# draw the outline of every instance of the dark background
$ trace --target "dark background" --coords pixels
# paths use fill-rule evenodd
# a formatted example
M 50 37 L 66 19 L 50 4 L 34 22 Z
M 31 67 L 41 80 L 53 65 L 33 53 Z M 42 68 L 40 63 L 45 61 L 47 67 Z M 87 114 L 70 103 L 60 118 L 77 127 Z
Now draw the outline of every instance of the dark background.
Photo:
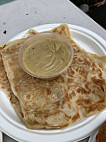
M 100 0 L 69 0 L 72 2 L 78 7 L 82 5 L 83 4 L 88 4 L 89 6 L 89 11 L 85 14 L 87 14 L 94 20 L 99 24 L 105 29 L 106 29 L 106 4 L 103 5 L 99 7 L 95 6 L 96 3 L 102 1 Z

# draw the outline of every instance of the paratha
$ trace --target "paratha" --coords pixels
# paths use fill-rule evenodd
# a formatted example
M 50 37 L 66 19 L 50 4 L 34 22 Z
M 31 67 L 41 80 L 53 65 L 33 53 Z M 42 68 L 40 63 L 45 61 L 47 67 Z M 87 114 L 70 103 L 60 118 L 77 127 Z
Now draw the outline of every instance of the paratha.
M 99 66 L 95 61 L 92 56 L 85 51 L 80 49 L 78 45 L 70 38 L 70 34 L 69 29 L 67 25 L 62 25 L 50 31 L 52 32 L 57 32 L 66 36 L 71 42 L 73 46 L 74 52 L 74 56 L 72 64 L 69 69 L 56 79 L 51 81 L 46 81 L 37 79 L 30 76 L 24 72 L 21 68 L 19 64 L 18 57 L 18 52 L 21 45 L 25 39 L 21 39 L 19 44 L 15 43 L 18 41 L 13 41 L 12 44 L 5 43 L 2 47 L 2 57 L 5 68 L 11 87 L 13 94 L 18 98 L 23 116 L 24 122 L 27 127 L 33 129 L 44 128 L 48 129 L 61 128 L 71 125 L 93 114 L 98 113 L 106 108 L 106 95 L 104 75 L 102 70 Z
M 0 55 L 0 88 L 3 92 L 4 91 L 12 105 L 15 111 L 21 120 L 22 122 L 23 120 L 23 116 L 20 105 L 18 98 L 14 95 L 11 89 L 9 81 L 6 74 L 5 67 L 4 67 L 1 54 Z M 22 37 L 24 38 L 28 38 L 28 37 L 37 33 L 35 30 L 31 29 Z M 3 43 L 0 47 L 0 51 L 4 46 L 5 48 L 5 44 L 8 44 L 8 46 L 12 45 L 13 42 L 7 42 L 9 43 Z M 20 44 L 20 41 L 22 40 L 16 40 L 18 41 L 14 43 L 19 44 Z
M 22 122 L 23 120 L 23 116 L 20 106 L 19 101 L 15 95 L 14 97 L 13 91 L 12 93 L 11 88 L 6 74 L 4 66 L 2 61 L 1 54 L 0 56 L 0 88 L 4 91 L 11 103 L 14 109 L 21 120 Z
M 10 86 L 9 80 L 8 80 L 4 65 L 3 64 L 1 53 L 0 54 L 0 88 L 3 92 L 4 91 L 12 105 L 15 111 L 21 120 L 22 122 L 23 120 L 23 114 L 21 110 L 20 104 L 18 99 L 13 93 Z M 38 32 L 32 29 L 31 29 L 22 37 L 24 38 L 28 38 L 28 37 L 33 35 L 37 33 Z M 1 45 L 0 46 L 0 50 L 5 47 L 5 44 L 9 44 L 7 45 L 9 46 L 13 44 L 13 42 L 7 42 L 9 43 L 4 43 Z M 15 44 L 20 44 L 20 40 L 21 42 L 20 38 L 19 40 L 15 41 Z

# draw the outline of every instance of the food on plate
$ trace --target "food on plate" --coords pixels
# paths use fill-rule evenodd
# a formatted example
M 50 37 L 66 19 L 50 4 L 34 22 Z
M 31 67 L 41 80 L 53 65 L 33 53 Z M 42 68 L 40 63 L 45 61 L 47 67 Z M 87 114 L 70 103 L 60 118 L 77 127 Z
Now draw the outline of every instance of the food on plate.
M 23 120 L 23 116 L 21 110 L 19 102 L 17 98 L 13 93 L 11 90 L 10 84 L 7 77 L 3 63 L 1 56 L 0 54 L 0 88 L 5 92 L 13 107 L 17 114 L 21 120 L 22 121 Z
M 106 122 L 104 122 L 100 128 L 98 133 L 96 137 L 96 142 L 106 142 Z
M 60 34 L 54 33 L 48 32 L 50 33 L 43 33 L 37 34 L 34 36 L 32 36 L 26 40 L 25 41 L 21 47 L 19 53 L 20 62 L 25 71 L 34 76 L 38 78 L 51 78 L 55 76 L 57 76 L 67 69 L 71 63 L 72 59 L 72 49 L 70 41 L 66 38 Z
M 10 93 L 15 96 L 17 104 L 20 109 L 18 110 L 22 117 L 22 119 L 27 128 L 34 129 L 52 129 L 63 128 L 69 126 L 90 116 L 98 113 L 106 109 L 106 82 L 104 72 L 104 70 L 106 63 L 102 64 L 101 62 L 102 58 L 98 56 L 98 61 L 94 56 L 94 55 L 83 50 L 74 42 L 70 34 L 68 26 L 63 24 L 51 30 L 50 32 L 55 32 L 63 35 L 70 40 L 73 47 L 74 52 L 73 59 L 71 66 L 57 78 L 53 80 L 43 80 L 35 78 L 24 72 L 19 63 L 18 57 L 19 53 L 19 49 L 20 49 L 23 43 L 28 37 L 16 40 L 12 42 L 8 42 L 1 45 L 1 53 L 3 62 L 5 69 L 5 75 L 6 80 L 8 76 L 8 81 L 7 81 L 3 80 L 0 84 L 5 87 L 6 86 L 9 88 L 4 88 L 4 90 L 9 90 L 5 93 L 9 94 Z

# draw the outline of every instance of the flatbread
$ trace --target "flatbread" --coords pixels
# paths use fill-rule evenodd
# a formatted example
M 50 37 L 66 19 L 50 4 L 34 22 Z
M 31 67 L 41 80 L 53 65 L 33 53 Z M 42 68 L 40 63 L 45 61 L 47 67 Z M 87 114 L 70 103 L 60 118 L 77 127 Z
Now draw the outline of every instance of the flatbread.
M 92 57 L 92 56 L 83 50 L 81 50 L 77 44 L 70 38 L 70 34 L 69 29 L 67 25 L 62 25 L 52 30 L 52 32 L 57 32 L 66 36 L 71 42 L 73 46 L 74 52 L 74 56 L 72 64 L 67 71 L 60 76 L 56 79 L 51 81 L 46 81 L 37 79 L 30 76 L 23 71 L 20 66 L 18 60 L 18 52 L 20 47 L 24 40 L 22 38 L 19 45 L 15 40 L 12 45 L 5 45 L 5 47 L 2 46 L 2 57 L 3 61 L 12 90 L 14 94 L 18 98 L 23 116 L 24 122 L 27 127 L 33 129 L 44 128 L 48 129 L 61 128 L 71 125 L 89 116 L 100 112 L 106 108 L 106 98 L 105 85 L 104 74 L 102 70 Z
M 18 99 L 13 93 L 11 89 L 9 81 L 6 73 L 5 68 L 3 64 L 1 53 L 0 54 L 0 88 L 3 92 L 4 91 L 8 98 L 11 103 L 11 104 L 13 107 L 15 111 L 19 117 L 22 122 L 23 120 L 23 114 L 21 110 L 20 104 Z M 32 29 L 31 29 L 22 37 L 25 38 L 25 39 L 20 40 L 20 39 L 15 41 L 16 42 L 14 43 L 19 45 L 21 41 L 22 43 L 24 40 L 30 36 L 31 36 L 37 33 L 38 32 Z M 6 42 L 1 45 L 0 46 L 0 50 L 4 48 L 5 48 L 6 45 L 11 46 L 13 46 L 11 45 L 15 42 L 13 41 L 14 42 Z
M 93 58 L 94 58 L 95 62 L 97 62 L 97 63 L 104 73 L 104 77 L 106 80 L 106 56 L 101 56 L 101 57 L 95 54 L 92 54 L 90 53 Z
M 103 57 L 98 56 L 95 54 L 91 54 L 91 55 L 95 60 L 101 68 L 105 69 L 106 67 L 106 56 L 101 56 Z
M 0 53 L 0 88 L 3 92 L 4 91 L 12 105 L 15 111 L 21 120 L 22 122 L 23 120 L 23 114 L 21 110 L 20 104 L 18 99 L 13 93 L 10 86 L 9 80 L 8 80 L 4 65 L 3 64 L 2 57 Z M 28 38 L 28 37 L 33 35 L 37 33 L 35 30 L 31 29 L 22 37 L 24 38 Z M 9 47 L 10 46 L 14 43 L 12 42 L 8 42 L 6 43 L 2 43 L 4 44 L 0 45 L 0 50 L 4 48 L 5 48 L 5 47 L 7 43 Z M 14 42 L 17 43 L 19 45 L 21 40 L 20 39 L 16 41 Z
M 35 34 L 37 34 L 37 31 L 36 30 L 30 29 L 29 31 L 28 29 L 28 33 L 27 31 L 24 36 L 23 37 L 23 38 L 27 38 L 34 35 Z
M 11 90 L 10 84 L 7 77 L 4 66 L 2 61 L 1 54 L 0 56 L 0 88 L 4 91 L 11 103 L 15 111 L 21 120 L 22 122 L 23 120 L 23 116 L 20 106 L 19 102 L 17 98 L 17 96 L 16 98 Z

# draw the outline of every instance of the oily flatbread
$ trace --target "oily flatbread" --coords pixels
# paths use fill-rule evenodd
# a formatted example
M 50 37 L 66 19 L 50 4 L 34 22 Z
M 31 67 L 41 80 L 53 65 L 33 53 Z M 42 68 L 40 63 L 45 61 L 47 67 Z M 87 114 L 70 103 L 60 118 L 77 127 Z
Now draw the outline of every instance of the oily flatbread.
M 101 56 L 103 57 L 98 56 L 95 54 L 91 54 L 91 55 L 102 69 L 105 69 L 106 67 L 106 56 Z
M 15 111 L 21 120 L 22 122 L 23 120 L 23 116 L 20 105 L 18 98 L 14 95 L 11 89 L 9 81 L 6 74 L 5 67 L 4 67 L 1 54 L 0 55 L 0 88 L 3 89 L 1 90 L 5 92 Z M 22 37 L 24 38 L 28 38 L 28 37 L 37 33 L 35 30 L 31 29 Z M 14 42 L 9 42 L 7 43 L 3 43 L 0 47 L 0 50 L 4 48 L 6 45 L 7 44 L 9 45 L 7 46 L 11 46 L 13 43 Z M 19 45 L 20 44 L 20 40 L 16 40 L 18 41 L 15 41 L 15 43 Z
M 33 35 L 37 34 L 37 31 L 32 29 L 29 29 L 28 32 L 26 32 L 22 38 L 27 38 Z
M 0 89 L 5 92 L 14 109 L 17 114 L 21 120 L 22 122 L 23 120 L 23 114 L 21 110 L 20 104 L 18 99 L 13 93 L 11 89 L 9 81 L 6 73 L 5 68 L 3 64 L 2 57 L 0 53 Z M 33 35 L 37 33 L 35 30 L 31 29 L 22 37 L 24 38 L 28 38 L 28 37 Z M 12 46 L 13 42 L 7 42 L 9 43 L 4 43 L 1 45 L 0 46 L 0 50 L 4 48 L 5 48 L 6 45 L 11 46 Z M 24 40 L 22 39 L 23 40 L 18 39 L 20 40 L 16 40 L 15 43 L 16 44 L 18 44 L 19 45 L 21 41 L 23 42 Z
M 95 54 L 91 54 L 90 52 L 91 55 L 97 63 L 102 70 L 103 70 L 104 74 L 104 78 L 106 79 L 106 56 L 103 56 L 101 57 Z
M 22 121 L 23 120 L 23 116 L 20 106 L 19 102 L 17 98 L 17 96 L 16 98 L 11 90 L 11 88 L 6 74 L 4 66 L 2 61 L 1 54 L 0 56 L 0 88 L 5 92 L 13 107 L 17 114 L 21 120 Z
M 1 71 L 0 78 L 0 87 L 7 95 L 13 107 L 20 118 L 22 120 L 23 120 L 23 116 L 20 105 L 18 98 L 15 96 L 14 95 L 11 90 L 11 88 L 7 77 L 3 63 L 1 58 L 1 54 L 0 57 L 0 73 Z M 65 25 L 61 26 L 50 31 L 51 32 L 57 32 L 61 34 L 61 33 L 67 37 L 67 35 L 69 36 L 67 33 L 67 26 L 63 26 Z M 21 40 L 17 40 L 12 42 L 3 43 L 0 47 L 0 49 L 6 48 L 4 47 L 6 46 L 13 46 L 14 43 L 18 45 L 19 46 L 22 41 L 23 43 L 24 39 Z M 35 30 L 31 29 L 22 37 L 24 38 L 28 38 L 28 37 L 37 33 Z
M 20 66 L 18 60 L 18 52 L 23 40 L 20 44 L 16 44 L 16 41 L 13 42 L 13 44 L 8 46 L 8 43 L 2 50 L 2 57 L 3 61 L 12 90 L 14 94 L 18 98 L 23 116 L 24 122 L 28 128 L 34 129 L 47 128 L 45 129 L 62 128 L 71 125 L 93 114 L 95 114 L 105 109 L 106 107 L 106 99 L 105 84 L 104 75 L 102 70 L 92 57 L 91 55 L 84 51 L 80 49 L 74 41 L 70 38 L 70 34 L 69 29 L 67 25 L 62 25 L 56 28 L 51 32 L 57 32 L 61 33 L 66 36 L 71 42 L 73 46 L 74 51 L 74 55 L 72 64 L 66 72 L 61 75 L 56 79 L 51 81 L 46 81 L 37 79 L 30 76 L 23 71 Z

